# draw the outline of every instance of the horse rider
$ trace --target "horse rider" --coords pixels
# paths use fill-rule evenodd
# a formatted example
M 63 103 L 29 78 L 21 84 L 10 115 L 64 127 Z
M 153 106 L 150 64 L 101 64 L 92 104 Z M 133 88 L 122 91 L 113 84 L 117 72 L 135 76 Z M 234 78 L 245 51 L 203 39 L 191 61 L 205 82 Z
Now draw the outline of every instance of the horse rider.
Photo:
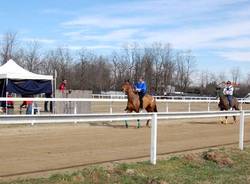
M 143 77 L 140 77 L 139 80 L 135 85 L 135 89 L 138 93 L 140 102 L 140 108 L 143 108 L 143 98 L 146 93 L 147 89 L 147 86 L 145 82 Z
M 223 91 L 223 93 L 227 98 L 229 102 L 230 110 L 232 110 L 232 106 L 233 94 L 234 89 L 232 85 L 231 81 L 227 81 L 226 85 Z

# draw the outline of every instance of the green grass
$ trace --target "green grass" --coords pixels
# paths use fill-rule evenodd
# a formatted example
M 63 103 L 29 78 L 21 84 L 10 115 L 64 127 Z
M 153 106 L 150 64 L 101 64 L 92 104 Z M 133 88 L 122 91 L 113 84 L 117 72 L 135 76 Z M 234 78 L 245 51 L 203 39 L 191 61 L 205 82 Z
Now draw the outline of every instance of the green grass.
M 246 184 L 250 183 L 250 148 L 246 148 L 243 152 L 235 148 L 227 148 L 225 149 L 216 150 L 227 155 L 233 162 L 233 164 L 229 166 L 219 166 L 216 162 L 203 159 L 203 154 L 191 154 L 191 158 L 189 154 L 181 156 L 174 156 L 165 160 L 158 160 L 156 166 L 151 165 L 149 162 L 145 162 L 125 164 L 115 164 L 109 167 L 95 166 L 86 168 L 70 174 L 55 174 L 48 178 L 31 179 L 23 180 L 19 180 L 8 182 L 0 182 L 2 184 L 77 184 L 84 183 L 89 184 L 93 183 L 104 184 L 110 183 L 133 184 L 138 184 L 142 183 L 151 184 L 191 184 L 195 183 L 200 184 L 223 184 L 221 183 L 230 184 Z

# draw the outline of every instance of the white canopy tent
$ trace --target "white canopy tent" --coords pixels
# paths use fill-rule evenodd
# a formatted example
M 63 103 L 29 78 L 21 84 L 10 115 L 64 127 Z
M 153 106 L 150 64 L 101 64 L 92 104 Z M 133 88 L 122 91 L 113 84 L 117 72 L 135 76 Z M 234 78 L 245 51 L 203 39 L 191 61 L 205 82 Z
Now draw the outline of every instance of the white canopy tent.
M 4 64 L 5 65 L 0 66 L 0 79 L 10 79 L 23 80 L 27 79 L 34 80 L 53 80 L 53 76 L 51 75 L 42 75 L 33 73 L 26 70 L 20 66 L 13 60 L 12 59 L 8 61 Z
M 20 81 L 19 84 L 24 82 L 25 81 L 34 81 L 34 83 L 29 85 L 22 86 L 19 88 L 17 87 L 9 89 L 8 91 L 17 93 L 22 94 L 29 93 L 27 94 L 32 94 L 47 93 L 49 90 L 52 94 L 53 92 L 53 76 L 51 75 L 45 75 L 37 74 L 30 72 L 18 65 L 15 61 L 11 59 L 11 60 L 7 61 L 4 65 L 0 66 L 0 75 L 1 87 L 0 92 L 1 90 L 1 96 L 5 96 L 4 93 L 8 87 L 6 86 L 10 87 L 9 83 L 10 83 L 14 84 L 11 86 L 16 85 L 14 81 Z M 50 85 L 46 82 L 50 81 Z M 42 85 L 46 84 L 46 86 Z

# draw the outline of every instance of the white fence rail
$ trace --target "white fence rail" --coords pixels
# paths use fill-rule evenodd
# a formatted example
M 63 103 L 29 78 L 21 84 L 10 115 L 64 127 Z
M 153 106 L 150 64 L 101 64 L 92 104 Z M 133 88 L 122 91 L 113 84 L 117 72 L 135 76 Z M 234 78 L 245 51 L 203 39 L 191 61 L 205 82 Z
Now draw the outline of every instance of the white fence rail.
M 176 100 L 180 99 L 185 100 L 216 100 L 216 97 L 202 96 L 182 96 L 178 95 L 166 96 L 158 95 L 154 95 L 152 96 L 156 98 L 157 99 L 169 99 Z M 115 94 L 92 94 L 92 98 L 107 99 L 116 99 L 114 98 L 122 99 L 127 98 L 127 95 Z M 244 98 L 238 98 L 238 100 L 244 100 Z
M 198 96 L 184 96 L 176 95 L 170 96 L 156 95 L 152 95 L 157 99 L 184 99 L 182 100 L 189 99 L 187 100 L 192 99 L 208 99 L 206 100 L 212 99 L 216 99 L 216 97 L 212 97 Z M 108 98 L 112 99 L 117 98 L 124 98 L 128 97 L 126 95 L 116 94 L 92 94 L 92 97 L 95 98 Z
M 240 116 L 239 139 L 239 147 L 242 151 L 244 147 L 244 124 L 245 116 L 250 116 L 250 111 L 226 111 L 222 112 L 216 111 L 211 111 L 209 112 L 182 112 L 160 113 L 133 113 L 127 114 L 123 113 L 109 114 L 70 114 L 64 115 L 66 114 L 48 115 L 36 115 L 38 116 L 30 115 L 0 115 L 0 124 L 25 124 L 32 123 L 30 124 L 39 123 L 51 123 L 74 122 L 85 122 L 108 121 L 113 121 L 136 120 L 138 119 L 143 120 L 148 120 L 148 119 L 152 120 L 151 127 L 151 136 L 150 157 L 150 161 L 152 164 L 156 164 L 157 154 L 157 119 L 169 119 L 192 118 L 201 118 L 212 117 L 235 116 Z
M 76 115 L 77 110 L 76 103 L 79 102 L 107 102 L 109 106 L 110 112 L 111 114 L 113 111 L 113 103 L 116 102 L 127 102 L 127 99 L 121 98 L 122 99 L 113 98 L 115 99 L 105 98 L 59 98 L 0 98 L 0 101 L 27 101 L 42 102 L 46 101 L 59 102 L 75 102 L 73 108 Z M 169 103 L 187 103 L 188 105 L 188 110 L 190 113 L 191 109 L 191 103 L 207 103 L 207 109 L 209 112 L 211 108 L 210 107 L 211 103 L 218 103 L 219 101 L 220 100 L 202 99 L 191 99 L 187 100 L 181 99 L 157 99 L 155 100 L 159 103 L 165 103 L 166 106 L 165 111 L 168 112 L 169 110 Z M 241 99 L 240 101 L 239 99 L 240 106 L 240 110 L 243 110 L 242 105 L 244 103 L 250 103 L 250 100 L 245 100 Z

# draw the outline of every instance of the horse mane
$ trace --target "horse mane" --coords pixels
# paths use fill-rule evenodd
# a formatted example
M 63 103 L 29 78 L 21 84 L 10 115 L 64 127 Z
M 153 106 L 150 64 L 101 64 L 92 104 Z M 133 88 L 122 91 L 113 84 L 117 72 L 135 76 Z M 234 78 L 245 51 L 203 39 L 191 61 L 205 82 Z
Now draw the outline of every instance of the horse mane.
M 138 93 L 135 89 L 135 86 L 133 84 L 133 82 L 132 84 L 129 80 L 124 83 L 130 84 L 129 85 L 131 88 L 134 94 L 138 95 Z

